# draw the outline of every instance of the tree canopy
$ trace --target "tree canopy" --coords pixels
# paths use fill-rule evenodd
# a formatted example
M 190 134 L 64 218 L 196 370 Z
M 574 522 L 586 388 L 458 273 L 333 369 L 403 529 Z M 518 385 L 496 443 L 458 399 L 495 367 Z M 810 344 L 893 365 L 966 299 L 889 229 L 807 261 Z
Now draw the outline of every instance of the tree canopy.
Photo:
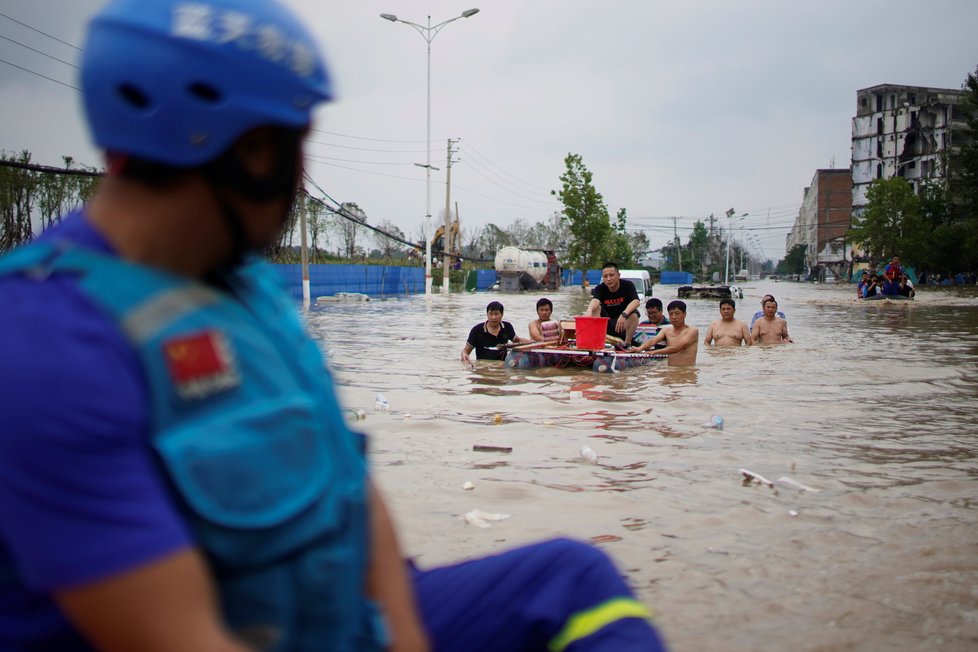
M 562 184 L 561 191 L 551 191 L 564 204 L 562 215 L 568 226 L 572 237 L 568 248 L 567 263 L 572 267 L 583 270 L 598 268 L 615 253 L 620 241 L 614 236 L 621 235 L 612 227 L 602 194 L 593 186 L 593 175 L 584 164 L 582 157 L 576 154 L 568 154 L 564 161 L 567 170 L 559 177 Z M 619 212 L 619 222 L 624 225 L 625 213 Z

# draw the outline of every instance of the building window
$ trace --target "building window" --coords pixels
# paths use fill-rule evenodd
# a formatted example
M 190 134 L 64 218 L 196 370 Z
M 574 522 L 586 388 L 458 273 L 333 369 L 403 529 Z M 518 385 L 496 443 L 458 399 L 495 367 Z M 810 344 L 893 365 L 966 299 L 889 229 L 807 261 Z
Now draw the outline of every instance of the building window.
M 878 118 L 877 121 L 877 134 L 880 135 L 884 133 L 883 128 L 883 118 Z
M 882 164 L 878 163 L 876 167 L 876 178 L 878 179 L 882 178 Z
M 875 96 L 876 98 L 876 111 L 878 112 L 883 110 L 883 97 L 880 93 Z
M 908 99 L 910 104 L 916 104 L 916 94 L 912 93 L 908 95 Z

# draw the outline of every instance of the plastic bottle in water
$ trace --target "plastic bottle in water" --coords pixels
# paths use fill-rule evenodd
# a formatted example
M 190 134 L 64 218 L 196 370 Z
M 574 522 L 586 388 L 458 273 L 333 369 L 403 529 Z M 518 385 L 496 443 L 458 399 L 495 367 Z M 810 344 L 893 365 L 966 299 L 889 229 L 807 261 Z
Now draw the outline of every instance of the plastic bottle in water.
M 580 449 L 580 456 L 585 463 L 593 464 L 597 462 L 598 457 L 596 453 L 590 447 L 586 445 L 582 445 Z
M 390 411 L 390 405 L 383 393 L 378 393 L 376 396 L 376 400 L 374 406 L 374 411 Z
M 713 415 L 710 420 L 710 427 L 721 431 L 724 427 L 724 418 L 720 415 Z

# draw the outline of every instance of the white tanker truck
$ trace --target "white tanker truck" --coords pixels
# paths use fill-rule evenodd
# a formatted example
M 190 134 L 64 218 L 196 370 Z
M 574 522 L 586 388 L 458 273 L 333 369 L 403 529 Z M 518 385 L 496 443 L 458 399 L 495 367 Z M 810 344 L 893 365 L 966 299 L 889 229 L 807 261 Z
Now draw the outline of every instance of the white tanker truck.
M 542 288 L 557 289 L 560 283 L 560 270 L 554 252 L 534 249 L 527 250 L 507 245 L 498 251 L 495 258 L 495 267 L 499 281 L 501 291 L 516 291 Z

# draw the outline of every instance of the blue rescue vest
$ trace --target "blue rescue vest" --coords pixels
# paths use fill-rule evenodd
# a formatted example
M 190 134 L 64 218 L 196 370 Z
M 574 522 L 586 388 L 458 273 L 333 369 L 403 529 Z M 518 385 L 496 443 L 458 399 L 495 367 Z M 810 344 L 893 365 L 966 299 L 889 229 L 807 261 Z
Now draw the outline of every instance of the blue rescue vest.
M 140 357 L 150 391 L 151 445 L 217 581 L 228 627 L 257 649 L 280 652 L 377 650 L 384 641 L 379 614 L 363 594 L 368 550 L 365 461 L 358 437 L 347 428 L 319 348 L 305 333 L 294 308 L 266 264 L 253 262 L 228 277 L 230 291 L 219 291 L 207 285 L 81 248 L 63 248 L 46 242 L 27 246 L 5 257 L 0 271 L 42 278 L 50 274 L 77 274 L 79 286 L 118 323 Z

